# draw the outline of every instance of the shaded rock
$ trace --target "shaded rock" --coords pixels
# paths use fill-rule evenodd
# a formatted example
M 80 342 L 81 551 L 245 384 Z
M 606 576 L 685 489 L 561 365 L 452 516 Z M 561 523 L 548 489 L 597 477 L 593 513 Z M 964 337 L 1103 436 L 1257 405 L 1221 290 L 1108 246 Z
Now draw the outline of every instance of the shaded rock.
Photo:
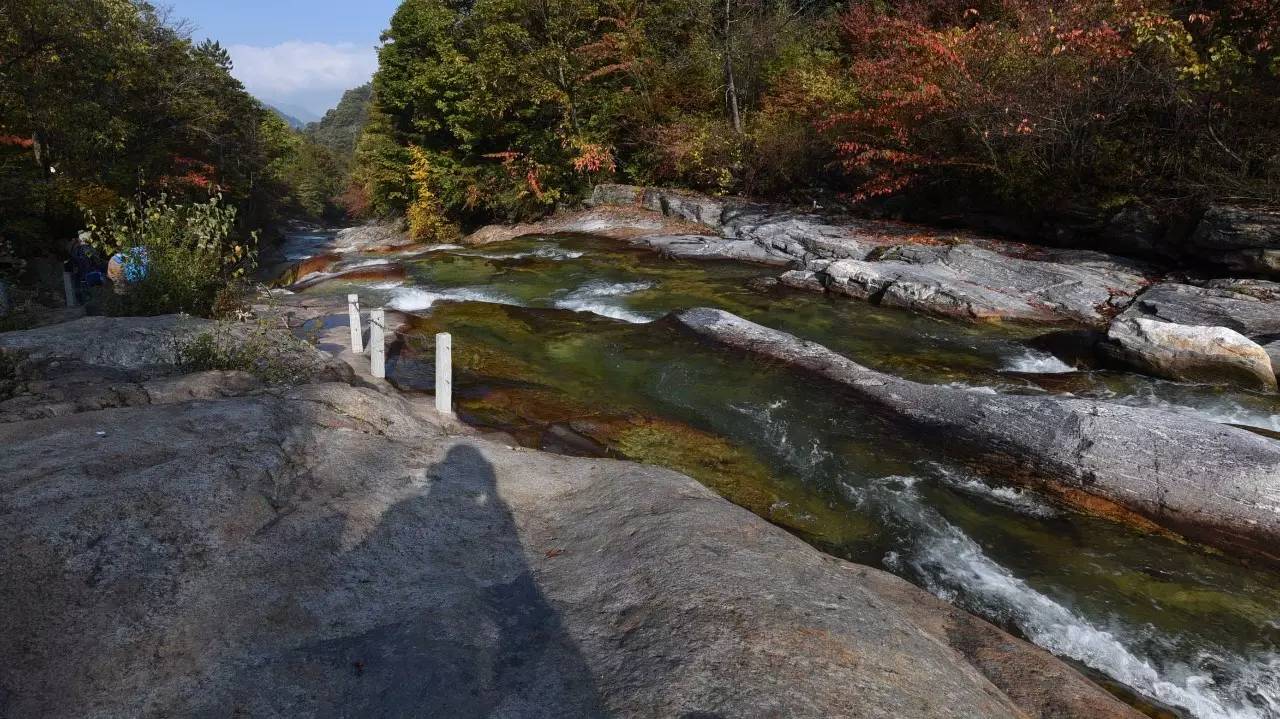
M 1146 257 L 1171 257 L 1174 253 L 1167 240 L 1167 228 L 1150 208 L 1138 205 L 1131 205 L 1122 209 L 1109 219 L 1101 231 L 1101 238 L 1107 249 L 1124 254 L 1131 254 Z
M 1253 248 L 1258 249 L 1280 249 L 1280 212 L 1267 209 L 1253 209 L 1224 205 L 1214 205 L 1207 209 L 1190 239 L 1191 243 L 1199 247 L 1214 250 L 1227 250 Z
M 0 544 L 9 550 L 0 595 L 7 609 L 0 619 L 0 684 L 9 714 L 40 717 L 193 716 L 565 716 L 904 717 L 1137 717 L 1135 713 L 1045 653 L 882 572 L 833 559 L 674 472 L 615 461 L 572 459 L 447 436 L 448 429 L 403 400 L 344 385 L 328 384 L 250 397 L 106 411 L 0 426 Z
M 700 224 L 717 229 L 721 227 L 726 206 L 725 200 L 693 192 L 684 192 L 661 188 L 644 188 L 641 195 L 641 207 L 683 220 Z
M 1251 389 L 1276 390 L 1276 378 L 1270 358 L 1264 348 L 1235 331 L 1224 327 L 1212 327 L 1178 324 L 1138 317 L 1119 319 L 1112 323 L 1107 333 L 1106 354 L 1117 364 L 1143 373 L 1175 380 L 1239 385 Z
M 1060 330 L 1043 334 L 1026 341 L 1026 345 L 1047 352 L 1067 364 L 1080 369 L 1095 369 L 1099 364 L 1098 343 L 1105 338 L 1105 333 L 1097 330 L 1086 329 L 1082 330 Z
M 1257 279 L 1219 278 L 1204 283 L 1205 288 L 1228 291 L 1249 296 L 1265 302 L 1280 302 L 1280 282 L 1275 282 Z
M 1223 265 L 1233 270 L 1280 276 L 1280 212 L 1272 209 L 1253 209 L 1216 204 L 1207 210 L 1190 239 L 1190 244 L 1205 258 Z
M 251 374 L 240 371 L 211 371 L 149 379 L 130 371 L 65 362 L 53 367 L 37 367 L 17 385 L 16 395 L 0 402 L 0 423 L 64 416 L 109 408 L 156 404 L 166 404 L 197 399 L 210 399 L 247 394 L 260 388 L 262 383 Z
M 753 323 L 720 310 L 701 308 L 677 313 L 675 320 L 696 334 L 722 344 L 800 368 L 844 388 L 852 398 L 887 420 L 929 437 L 939 448 L 986 471 L 1001 470 L 1011 479 L 1035 486 L 1081 508 L 1150 527 L 1162 526 L 1242 555 L 1280 564 L 1280 443 L 1248 431 L 1159 410 L 1134 408 L 1092 400 L 976 393 L 948 387 L 920 384 L 870 370 L 822 346 Z
M 1220 281 L 1217 287 L 1203 287 L 1167 282 L 1154 285 L 1140 295 L 1121 317 L 1128 319 L 1138 317 L 1189 325 L 1226 327 L 1256 341 L 1280 337 L 1280 301 L 1275 300 L 1274 283 L 1250 283 L 1237 280 Z
M 216 323 L 208 320 L 182 315 L 165 315 L 152 317 L 86 317 L 72 321 L 33 329 L 0 334 L 0 350 L 23 353 L 35 362 L 74 361 L 84 364 L 125 369 L 142 369 L 150 367 L 171 367 L 177 364 L 177 341 L 210 330 Z
M 608 183 L 601 183 L 593 187 L 591 196 L 586 200 L 585 204 L 590 207 L 617 205 L 618 206 L 632 206 L 639 205 L 644 191 L 643 187 L 631 185 Z

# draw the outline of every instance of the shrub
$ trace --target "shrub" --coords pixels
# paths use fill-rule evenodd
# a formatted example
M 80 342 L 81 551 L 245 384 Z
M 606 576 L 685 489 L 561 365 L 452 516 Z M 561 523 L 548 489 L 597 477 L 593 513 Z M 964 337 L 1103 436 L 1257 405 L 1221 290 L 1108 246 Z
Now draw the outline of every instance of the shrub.
M 265 321 L 260 320 L 255 324 L 228 322 L 219 322 L 210 330 L 176 339 L 174 345 L 178 366 L 187 372 L 212 371 L 243 371 L 254 375 L 267 384 L 299 384 L 309 381 L 317 370 L 316 365 L 306 359 L 313 354 L 306 342 L 271 328 Z
M 90 211 L 87 227 L 90 243 L 107 258 L 118 252 L 133 261 L 145 251 L 147 268 L 144 278 L 130 284 L 126 291 L 107 297 L 107 311 L 112 314 L 154 315 L 181 312 L 210 317 L 219 296 L 230 286 L 242 281 L 252 264 L 257 235 L 253 232 L 246 243 L 235 241 L 236 208 L 222 203 L 219 195 L 204 203 L 172 204 L 164 194 L 157 197 L 140 199 L 100 216 Z
M 416 196 L 407 208 L 406 218 L 410 235 L 414 240 L 440 242 L 453 239 L 458 233 L 456 228 L 451 226 L 444 216 L 444 209 L 440 201 L 432 190 L 434 180 L 430 161 L 426 151 L 415 145 L 410 145 L 409 150 L 412 160 L 410 176 L 416 190 Z

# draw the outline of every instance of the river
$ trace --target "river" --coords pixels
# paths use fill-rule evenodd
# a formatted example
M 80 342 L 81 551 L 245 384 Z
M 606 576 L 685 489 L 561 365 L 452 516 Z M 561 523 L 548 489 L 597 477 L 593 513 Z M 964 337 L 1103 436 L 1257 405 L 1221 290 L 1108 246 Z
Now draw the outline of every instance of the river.
M 598 237 L 530 238 L 477 248 L 442 245 L 408 258 L 346 255 L 343 266 L 399 261 L 408 269 L 406 280 L 322 283 L 306 292 L 322 294 L 360 293 L 365 307 L 384 305 L 416 316 L 406 346 L 393 353 L 388 376 L 406 389 L 431 387 L 431 334 L 444 330 L 453 333 L 456 411 L 467 422 L 507 432 L 523 444 L 584 453 L 602 445 L 615 455 L 663 464 L 696 477 L 729 498 L 836 556 L 887 569 L 1054 652 L 1153 716 L 1280 718 L 1280 573 L 1243 565 L 1209 550 L 1079 513 L 1007 483 L 996 473 L 976 473 L 947 462 L 926 437 L 906 437 L 872 419 L 853 402 L 805 375 L 704 344 L 660 320 L 669 311 L 698 306 L 718 307 L 768 326 L 814 340 L 873 368 L 922 382 L 951 384 L 978 392 L 1069 394 L 1196 415 L 1208 420 L 1280 431 L 1280 405 L 1275 396 L 1173 383 L 1123 373 L 1079 372 L 1024 343 L 1041 329 L 955 323 L 812 293 L 751 288 L 748 281 L 773 274 L 766 268 L 734 263 L 676 261 Z M 293 237 L 293 247 L 324 246 L 326 233 Z

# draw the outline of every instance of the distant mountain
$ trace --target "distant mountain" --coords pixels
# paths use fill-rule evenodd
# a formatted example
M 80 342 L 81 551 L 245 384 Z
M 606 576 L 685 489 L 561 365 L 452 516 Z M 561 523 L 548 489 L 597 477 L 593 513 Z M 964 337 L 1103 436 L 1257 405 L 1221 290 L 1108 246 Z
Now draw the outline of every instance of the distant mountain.
M 336 107 L 326 112 L 323 118 L 306 126 L 305 133 L 318 143 L 331 150 L 341 167 L 348 167 L 357 142 L 367 120 L 372 94 L 372 84 L 366 84 L 359 87 L 346 91 Z
M 275 103 L 262 100 L 263 104 L 273 111 L 295 129 L 303 129 L 307 124 L 320 119 L 318 115 L 302 107 L 285 103 Z

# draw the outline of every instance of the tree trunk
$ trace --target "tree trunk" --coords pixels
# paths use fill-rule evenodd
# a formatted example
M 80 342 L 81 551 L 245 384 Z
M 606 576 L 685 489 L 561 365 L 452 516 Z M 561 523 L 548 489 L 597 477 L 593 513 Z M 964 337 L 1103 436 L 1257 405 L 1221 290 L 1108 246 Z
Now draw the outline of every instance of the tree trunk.
M 735 133 L 740 135 L 742 131 L 738 99 L 735 82 L 732 57 L 731 10 L 731 0 L 725 0 L 724 41 L 724 48 L 723 52 L 724 64 L 726 103 Z

